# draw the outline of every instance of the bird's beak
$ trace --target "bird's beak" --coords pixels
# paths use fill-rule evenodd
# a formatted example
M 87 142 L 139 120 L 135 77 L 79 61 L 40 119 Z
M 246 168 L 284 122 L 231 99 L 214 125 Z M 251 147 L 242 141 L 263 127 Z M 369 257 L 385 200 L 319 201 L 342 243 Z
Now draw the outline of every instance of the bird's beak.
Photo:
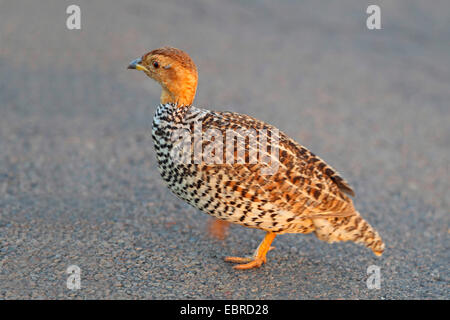
M 139 58 L 134 60 L 128 65 L 128 69 L 134 69 L 138 70 L 145 71 L 149 72 L 148 69 L 141 64 L 142 60 L 143 59 Z

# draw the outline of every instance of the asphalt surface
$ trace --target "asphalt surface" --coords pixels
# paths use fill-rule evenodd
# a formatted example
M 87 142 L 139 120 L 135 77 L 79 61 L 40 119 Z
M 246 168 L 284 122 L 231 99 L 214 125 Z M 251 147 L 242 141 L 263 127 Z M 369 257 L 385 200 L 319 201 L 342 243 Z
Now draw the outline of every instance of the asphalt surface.
M 361 1 L 318 2 L 271 1 L 139 1 L 76 1 L 81 6 L 82 30 L 65 29 L 67 1 L 0 1 L 0 298 L 158 299 L 416 299 L 449 299 L 450 105 L 450 5 L 448 1 L 406 1 L 381 1 L 382 30 L 369 31 L 365 26 L 367 2 Z M 150 133 L 151 118 L 159 99 L 159 86 L 139 72 L 126 71 L 127 63 L 149 50 L 168 44 L 186 50 L 197 64 L 200 76 L 196 105 L 213 109 L 241 112 L 272 123 L 333 165 L 354 187 L 356 208 L 379 232 L 387 245 L 382 259 L 353 243 L 326 244 L 312 235 L 282 235 L 275 240 L 276 249 L 268 253 L 268 264 L 251 271 L 236 271 L 221 259 L 226 255 L 252 254 L 265 232 L 233 225 L 228 238 L 223 242 L 209 238 L 205 230 L 209 217 L 183 203 L 167 191 L 157 171 Z M 66 287 L 68 265 L 78 265 L 81 270 L 81 290 L 71 290 Z M 366 270 L 371 264 L 381 267 L 381 289 L 368 289 Z

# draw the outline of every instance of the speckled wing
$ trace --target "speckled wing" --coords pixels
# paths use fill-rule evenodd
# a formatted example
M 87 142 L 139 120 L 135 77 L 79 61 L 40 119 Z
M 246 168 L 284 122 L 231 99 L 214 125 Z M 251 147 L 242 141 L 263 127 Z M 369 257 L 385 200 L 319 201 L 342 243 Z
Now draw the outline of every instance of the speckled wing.
M 226 152 L 224 148 L 222 164 L 214 164 L 202 165 L 202 180 L 208 180 L 210 184 L 215 184 L 221 192 L 217 195 L 232 205 L 237 205 L 251 207 L 257 206 L 261 210 L 266 210 L 270 213 L 277 214 L 285 214 L 291 221 L 300 218 L 311 219 L 315 218 L 344 217 L 354 215 L 355 211 L 351 200 L 347 195 L 354 195 L 353 191 L 346 181 L 340 177 L 338 173 L 321 159 L 274 127 L 264 122 L 245 115 L 228 112 L 219 112 L 207 111 L 201 120 L 203 133 L 211 129 L 220 130 L 225 138 L 226 131 L 231 129 L 239 134 L 254 130 L 258 132 L 269 132 L 268 147 L 262 149 L 258 138 L 258 161 L 251 161 L 253 155 L 248 137 L 245 146 L 245 164 L 226 164 L 225 156 Z M 271 174 L 261 174 L 266 170 L 274 167 L 278 169 Z M 278 151 L 274 146 L 275 136 L 278 132 Z M 271 161 L 261 161 L 265 157 L 270 157 Z M 209 141 L 203 141 L 203 148 L 207 145 Z

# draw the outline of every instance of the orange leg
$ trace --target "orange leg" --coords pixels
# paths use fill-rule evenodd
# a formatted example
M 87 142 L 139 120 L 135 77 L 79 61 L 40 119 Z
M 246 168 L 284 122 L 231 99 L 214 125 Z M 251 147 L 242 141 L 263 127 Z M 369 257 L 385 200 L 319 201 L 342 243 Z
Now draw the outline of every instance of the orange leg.
M 238 263 L 245 263 L 234 266 L 234 269 L 248 269 L 260 267 L 264 263 L 266 263 L 266 253 L 272 249 L 271 244 L 275 238 L 276 234 L 271 232 L 267 232 L 263 240 L 256 250 L 252 257 L 247 257 L 243 258 L 239 257 L 225 257 L 225 261 L 229 262 Z
M 227 233 L 229 226 L 230 223 L 226 221 L 214 218 L 209 221 L 208 226 L 208 230 L 210 235 L 217 239 L 222 240 L 223 240 L 227 237 Z

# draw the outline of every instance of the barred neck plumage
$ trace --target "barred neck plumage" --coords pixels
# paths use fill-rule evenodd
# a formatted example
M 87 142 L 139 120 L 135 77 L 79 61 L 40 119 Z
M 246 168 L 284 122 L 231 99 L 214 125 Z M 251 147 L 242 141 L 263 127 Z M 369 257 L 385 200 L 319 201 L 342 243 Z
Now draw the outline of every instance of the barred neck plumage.
M 169 122 L 181 122 L 184 118 L 186 114 L 192 107 L 191 105 L 184 105 L 180 106 L 174 103 L 169 103 L 165 104 L 159 104 L 156 110 L 155 114 L 154 119 L 159 120 L 163 120 Z

